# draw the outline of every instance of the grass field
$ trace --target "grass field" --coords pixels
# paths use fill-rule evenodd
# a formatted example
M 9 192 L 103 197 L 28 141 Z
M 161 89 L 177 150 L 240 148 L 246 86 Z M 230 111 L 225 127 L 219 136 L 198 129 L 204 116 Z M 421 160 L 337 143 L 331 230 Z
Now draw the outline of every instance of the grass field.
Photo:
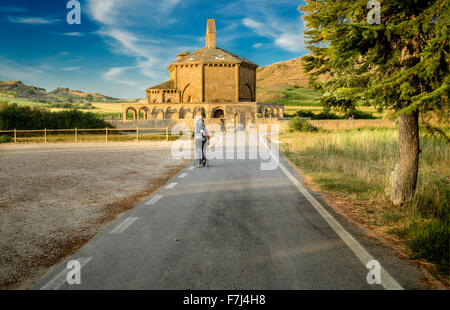
M 324 131 L 316 133 L 289 133 L 281 136 L 282 143 L 281 147 L 285 155 L 320 189 L 334 197 L 333 201 L 339 201 L 348 208 L 348 213 L 358 221 L 382 233 L 395 238 L 407 248 L 412 258 L 424 259 L 436 265 L 437 274 L 443 276 L 448 284 L 449 270 L 450 196 L 450 186 L 449 145 L 442 140 L 429 137 L 421 132 L 421 149 L 419 177 L 417 191 L 413 201 L 402 207 L 394 207 L 389 201 L 389 182 L 388 178 L 396 163 L 398 155 L 397 129 L 373 128 L 371 129 Z
M 285 105 L 285 114 L 287 117 L 292 116 L 299 110 L 306 110 L 311 111 L 315 114 L 319 114 L 323 110 L 320 104 L 320 94 L 312 89 L 296 87 L 298 88 L 290 88 L 282 90 L 269 90 L 258 88 L 257 92 L 262 92 L 270 95 L 271 100 L 266 100 L 269 102 L 283 104 Z M 122 104 L 115 102 L 92 102 L 93 109 L 80 109 L 80 111 L 92 112 L 98 114 L 102 117 L 108 119 L 120 119 L 122 116 Z M 11 103 L 16 103 L 23 106 L 33 106 L 46 107 L 53 111 L 67 110 L 63 108 L 52 108 L 49 104 L 34 102 L 27 99 L 10 97 L 0 95 L 0 101 L 8 101 Z M 357 108 L 364 112 L 372 113 L 377 118 L 383 118 L 387 116 L 387 112 L 378 113 L 374 107 L 361 106 Z M 336 111 L 336 115 L 343 115 L 344 112 Z

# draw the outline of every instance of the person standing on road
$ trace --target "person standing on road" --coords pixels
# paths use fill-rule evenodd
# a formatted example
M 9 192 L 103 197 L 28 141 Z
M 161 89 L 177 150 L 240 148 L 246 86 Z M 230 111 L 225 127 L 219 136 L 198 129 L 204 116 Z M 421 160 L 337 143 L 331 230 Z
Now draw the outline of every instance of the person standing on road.
M 199 116 L 195 118 L 193 137 L 194 137 L 195 164 L 198 167 L 204 166 L 206 162 L 206 160 L 204 152 L 204 147 L 206 142 L 209 137 L 209 134 L 207 129 L 204 123 L 202 116 Z

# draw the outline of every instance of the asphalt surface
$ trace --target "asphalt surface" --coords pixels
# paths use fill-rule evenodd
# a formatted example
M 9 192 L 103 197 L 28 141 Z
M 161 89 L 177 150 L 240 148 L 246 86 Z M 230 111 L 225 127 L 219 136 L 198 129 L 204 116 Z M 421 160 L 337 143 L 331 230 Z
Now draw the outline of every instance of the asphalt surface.
M 245 159 L 210 159 L 210 168 L 194 168 L 191 164 L 144 201 L 109 225 L 74 255 L 49 271 L 32 289 L 243 289 L 370 289 L 423 289 L 421 274 L 413 265 L 396 257 L 395 252 L 381 244 L 338 216 L 316 193 L 306 190 L 345 231 L 354 238 L 355 242 L 381 264 L 383 270 L 391 276 L 391 281 L 381 278 L 381 284 L 368 284 L 365 257 L 359 257 L 348 241 L 339 234 L 305 196 L 286 174 L 291 174 L 301 185 L 302 181 L 291 166 L 280 156 L 280 164 L 286 169 L 261 170 L 261 163 L 267 162 L 268 153 L 263 151 L 257 159 L 247 159 L 256 156 L 247 145 Z M 82 266 L 80 274 L 81 284 L 69 285 L 66 281 L 67 270 L 66 265 L 69 260 L 79 260 Z

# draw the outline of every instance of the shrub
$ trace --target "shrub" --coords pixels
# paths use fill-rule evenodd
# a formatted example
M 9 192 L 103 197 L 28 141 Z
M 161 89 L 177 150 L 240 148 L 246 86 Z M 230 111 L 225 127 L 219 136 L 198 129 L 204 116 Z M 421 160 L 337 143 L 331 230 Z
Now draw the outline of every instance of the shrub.
M 0 135 L 0 143 L 6 143 L 11 142 L 14 140 L 9 136 L 2 135 L 1 137 Z
M 315 114 L 311 111 L 299 110 L 296 112 L 296 116 L 303 117 L 308 117 L 312 119 L 316 118 L 315 117 Z
M 332 112 L 326 111 L 324 111 L 316 115 L 314 119 L 319 120 L 323 120 L 338 119 L 342 119 L 342 117 Z
M 23 107 L 16 104 L 6 104 L 2 103 L 0 106 L 0 130 L 20 129 L 24 130 L 43 129 L 69 129 L 74 128 L 93 129 L 109 127 L 113 127 L 112 125 L 106 122 L 94 113 L 73 110 L 54 112 L 50 112 L 48 109 L 39 107 L 31 107 L 27 106 Z
M 347 119 L 351 117 L 353 117 L 353 119 L 375 119 L 375 117 L 371 114 L 373 113 L 369 113 L 357 110 L 349 110 L 344 116 L 345 119 Z
M 298 116 L 295 117 L 289 121 L 289 131 L 294 132 L 294 131 L 305 132 L 314 132 L 318 131 L 318 128 L 310 124 L 310 123 Z

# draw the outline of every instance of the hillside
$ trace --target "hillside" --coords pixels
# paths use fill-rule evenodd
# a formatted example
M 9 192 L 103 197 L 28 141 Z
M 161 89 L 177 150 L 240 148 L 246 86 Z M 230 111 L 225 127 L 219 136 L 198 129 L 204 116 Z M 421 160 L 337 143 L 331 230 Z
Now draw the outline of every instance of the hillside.
M 292 60 L 277 63 L 263 67 L 257 68 L 257 101 L 262 102 L 273 101 L 284 96 L 284 91 L 288 89 L 295 88 L 301 89 L 304 88 L 309 88 L 309 78 L 308 74 L 304 72 L 303 66 L 301 62 L 301 58 L 297 58 Z
M 59 87 L 49 93 L 43 88 L 41 88 L 24 84 L 20 81 L 0 81 L 0 95 L 15 98 L 22 98 L 37 102 L 46 103 L 56 103 L 71 102 L 82 103 L 88 101 L 105 101 L 110 102 L 123 100 L 121 99 L 107 96 L 95 93 L 88 93 L 76 90 L 71 90 L 67 88 L 63 88 Z

